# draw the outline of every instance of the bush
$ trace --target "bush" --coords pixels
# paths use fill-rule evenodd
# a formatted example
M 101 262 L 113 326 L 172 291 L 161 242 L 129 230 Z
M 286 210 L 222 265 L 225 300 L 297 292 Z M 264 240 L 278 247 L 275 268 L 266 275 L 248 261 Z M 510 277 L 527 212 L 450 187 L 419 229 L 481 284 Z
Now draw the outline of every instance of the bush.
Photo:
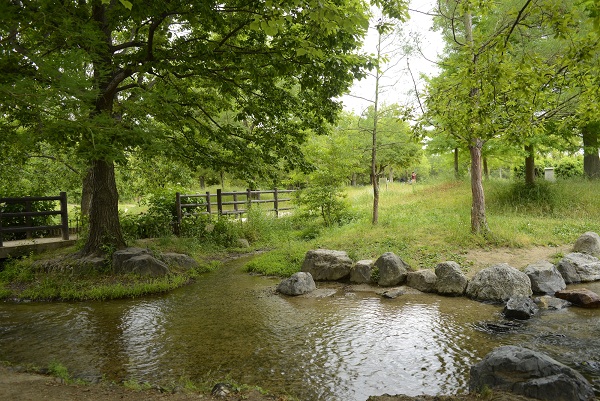
M 496 185 L 492 190 L 488 199 L 489 204 L 504 210 L 530 213 L 534 215 L 544 215 L 551 214 L 554 210 L 557 204 L 557 196 L 552 183 L 544 180 L 538 180 L 534 185 L 530 185 L 522 181 L 517 181 L 504 185 Z
M 300 207 L 300 213 L 305 218 L 316 218 L 321 216 L 326 226 L 331 226 L 335 224 L 343 224 L 352 220 L 352 214 L 350 213 L 349 206 L 341 187 L 337 185 L 327 184 L 322 185 L 316 184 L 296 192 L 296 202 Z
M 583 177 L 583 157 L 566 157 L 557 161 L 555 167 L 555 173 L 557 178 L 567 179 L 575 177 Z

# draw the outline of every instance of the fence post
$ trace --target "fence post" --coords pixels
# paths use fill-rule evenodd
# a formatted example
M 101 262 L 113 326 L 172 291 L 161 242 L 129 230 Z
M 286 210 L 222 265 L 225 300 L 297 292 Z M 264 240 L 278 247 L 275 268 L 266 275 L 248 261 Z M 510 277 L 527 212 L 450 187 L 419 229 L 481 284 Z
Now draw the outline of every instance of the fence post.
M 207 191 L 206 194 L 206 210 L 209 215 L 209 219 L 212 212 L 211 209 L 211 196 L 209 191 Z
M 179 236 L 180 234 L 180 228 L 182 220 L 181 198 L 181 196 L 180 192 L 176 192 L 176 206 L 177 220 L 175 228 L 175 235 Z
M 237 205 L 238 198 L 237 193 L 234 193 L 233 196 L 234 205 L 234 209 L 236 217 L 237 218 L 239 217 L 238 210 L 238 203 Z
M 32 217 L 28 215 L 27 215 L 25 219 L 25 225 L 28 227 L 33 227 Z M 25 202 L 25 212 L 31 212 L 31 201 L 27 200 Z M 26 238 L 28 239 L 32 238 L 32 231 L 27 231 L 26 234 Z
M 247 193 L 247 213 L 249 213 L 251 207 L 252 201 L 252 191 L 249 187 L 246 191 Z
M 277 218 L 278 216 L 278 191 L 276 187 L 274 189 L 274 204 L 275 214 Z
M 61 221 L 62 239 L 65 240 L 69 240 L 69 224 L 68 215 L 67 192 L 60 192 L 61 217 Z
M 222 189 L 218 188 L 220 189 L 217 189 L 217 205 L 218 215 L 222 215 L 223 214 L 222 195 Z
M 3 247 L 2 224 L 2 204 L 0 201 L 0 247 Z

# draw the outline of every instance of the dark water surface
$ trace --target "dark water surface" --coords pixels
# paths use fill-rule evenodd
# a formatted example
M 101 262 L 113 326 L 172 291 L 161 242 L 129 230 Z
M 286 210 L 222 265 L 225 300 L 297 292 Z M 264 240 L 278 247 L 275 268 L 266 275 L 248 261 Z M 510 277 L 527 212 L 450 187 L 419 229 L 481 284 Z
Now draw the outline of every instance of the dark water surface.
M 166 385 L 185 378 L 199 381 L 211 377 L 218 379 L 229 377 L 238 382 L 257 385 L 275 392 L 292 394 L 302 400 L 363 401 L 370 395 L 388 394 L 442 394 L 467 392 L 469 367 L 498 345 L 515 344 L 542 351 L 578 370 L 600 389 L 600 310 L 571 309 L 555 312 L 547 312 L 519 327 L 502 330 L 501 308 L 461 298 L 447 298 L 429 294 L 405 295 L 393 300 L 384 299 L 371 292 L 353 292 L 338 287 L 334 296 L 319 298 L 289 298 L 273 294 L 279 280 L 245 274 L 240 271 L 245 259 L 230 263 L 218 271 L 204 275 L 194 284 L 165 295 L 132 300 L 46 304 L 0 304 L 0 359 L 17 364 L 33 364 L 43 367 L 54 361 L 63 363 L 74 376 L 90 379 L 102 377 L 111 380 L 137 380 Z M 585 286 L 600 293 L 600 283 Z

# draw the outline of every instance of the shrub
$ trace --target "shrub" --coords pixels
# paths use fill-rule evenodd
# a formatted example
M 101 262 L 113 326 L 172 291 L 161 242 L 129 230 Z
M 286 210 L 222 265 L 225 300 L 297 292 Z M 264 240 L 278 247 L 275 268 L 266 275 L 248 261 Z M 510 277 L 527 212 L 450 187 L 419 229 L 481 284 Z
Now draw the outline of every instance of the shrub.
M 555 167 L 555 173 L 558 178 L 566 179 L 576 177 L 583 177 L 583 157 L 566 157 L 557 161 Z

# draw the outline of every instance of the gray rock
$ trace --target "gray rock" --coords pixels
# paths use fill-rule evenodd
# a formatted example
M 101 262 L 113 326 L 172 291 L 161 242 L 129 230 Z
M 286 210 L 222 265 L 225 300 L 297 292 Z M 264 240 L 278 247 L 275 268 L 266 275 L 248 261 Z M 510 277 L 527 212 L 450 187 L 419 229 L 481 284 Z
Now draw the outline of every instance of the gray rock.
M 408 272 L 407 277 L 407 285 L 413 288 L 426 293 L 436 292 L 436 285 L 437 277 L 434 271 L 428 269 L 424 269 L 413 272 Z
M 161 277 L 171 273 L 165 263 L 148 254 L 142 254 L 140 255 L 131 257 L 122 263 L 120 273 L 129 274 L 137 274 L 142 276 L 157 277 Z
M 199 263 L 194 259 L 188 255 L 177 253 L 164 253 L 159 256 L 159 259 L 166 263 L 169 266 L 176 266 L 187 270 L 197 268 L 199 267 Z
M 115 251 L 112 256 L 112 262 L 113 270 L 117 273 L 121 273 L 123 268 L 122 267 L 125 261 L 133 257 L 141 255 L 150 255 L 151 253 L 149 249 L 145 248 L 130 247 L 125 249 Z
M 565 290 L 559 291 L 554 295 L 558 298 L 568 301 L 574 305 L 586 308 L 600 308 L 600 296 L 594 292 L 585 288 L 578 288 L 580 289 Z
M 539 309 L 554 310 L 561 310 L 571 306 L 571 303 L 565 300 L 554 297 L 555 296 L 544 295 L 544 296 L 533 298 Z
M 586 232 L 577 239 L 575 244 L 573 248 L 573 252 L 589 254 L 600 258 L 600 235 L 594 232 Z
M 406 280 L 408 271 L 413 270 L 402 259 L 392 252 L 386 252 L 377 259 L 374 265 L 379 271 L 379 277 L 378 284 L 382 286 L 393 286 L 403 284 Z
M 305 256 L 301 271 L 310 273 L 315 281 L 333 281 L 345 279 L 349 276 L 353 263 L 345 251 L 318 249 L 308 251 Z
M 529 298 L 532 294 L 530 278 L 524 273 L 512 267 L 507 264 L 503 263 L 482 270 L 476 273 L 468 285 L 466 291 L 467 295 L 474 299 L 483 301 L 500 302 L 505 302 L 512 297 L 521 295 Z
M 236 241 L 236 245 L 240 248 L 249 248 L 250 246 L 250 244 L 248 240 L 244 238 L 238 238 Z
M 461 296 L 464 294 L 468 284 L 468 280 L 462 271 L 459 264 L 453 261 L 447 261 L 438 264 L 435 269 L 435 273 L 437 278 L 436 285 L 437 291 L 440 295 L 455 296 Z
M 540 310 L 535 303 L 531 298 L 522 296 L 517 296 L 515 297 L 511 297 L 507 302 L 503 311 L 506 318 L 512 319 L 527 320 L 534 316 Z
M 553 294 L 557 291 L 565 289 L 566 285 L 565 281 L 556 267 L 548 261 L 544 260 L 528 265 L 524 271 L 528 276 L 530 278 L 532 290 L 534 294 Z
M 401 288 L 394 288 L 383 292 L 381 295 L 385 298 L 392 299 L 394 299 L 405 293 L 403 289 Z
M 600 260 L 593 256 L 581 253 L 570 253 L 560 260 L 556 266 L 558 270 L 567 284 L 582 282 L 587 282 L 600 280 Z
M 532 398 L 550 401 L 589 401 L 594 400 L 593 386 L 578 372 L 541 353 L 514 346 L 504 346 L 495 349 L 480 362 L 471 367 L 469 385 L 470 392 L 481 392 L 485 387 L 495 390 L 506 391 Z
M 316 285 L 311 274 L 307 272 L 297 272 L 288 278 L 283 280 L 277 287 L 277 291 L 285 295 L 295 296 L 309 293 L 316 290 Z
M 370 283 L 372 274 L 374 261 L 372 260 L 362 260 L 357 262 L 351 269 L 350 276 L 350 281 L 353 283 Z

